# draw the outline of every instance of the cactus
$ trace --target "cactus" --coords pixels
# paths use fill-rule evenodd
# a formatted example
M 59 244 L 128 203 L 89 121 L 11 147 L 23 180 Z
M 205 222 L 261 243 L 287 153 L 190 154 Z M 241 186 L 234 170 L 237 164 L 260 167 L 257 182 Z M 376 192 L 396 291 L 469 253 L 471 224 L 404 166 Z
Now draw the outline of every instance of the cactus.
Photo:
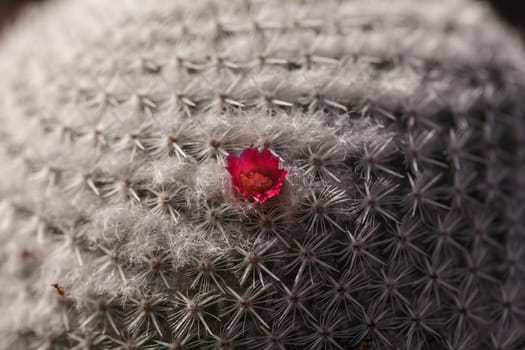
M 74 0 L 52 2 L 27 12 L 0 45 L 0 84 L 0 278 L 0 349 L 523 349 L 525 334 L 525 120 L 523 47 L 481 4 L 464 1 L 286 1 L 269 0 L 179 1 Z M 288 173 L 279 194 L 261 204 L 234 191 L 225 159 L 250 147 L 270 150 Z

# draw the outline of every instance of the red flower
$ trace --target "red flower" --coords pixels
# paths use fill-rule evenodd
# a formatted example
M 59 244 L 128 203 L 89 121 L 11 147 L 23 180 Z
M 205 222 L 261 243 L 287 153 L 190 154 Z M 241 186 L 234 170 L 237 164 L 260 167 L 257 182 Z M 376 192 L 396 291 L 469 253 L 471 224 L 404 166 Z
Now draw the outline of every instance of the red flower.
M 265 149 L 261 151 L 254 147 L 251 147 L 244 150 L 238 158 L 232 155 L 227 156 L 227 166 L 226 168 L 232 177 L 232 185 L 238 192 L 245 196 L 249 196 L 259 203 L 263 203 L 280 192 L 284 178 L 288 170 L 278 168 L 279 158 L 273 155 L 269 150 Z

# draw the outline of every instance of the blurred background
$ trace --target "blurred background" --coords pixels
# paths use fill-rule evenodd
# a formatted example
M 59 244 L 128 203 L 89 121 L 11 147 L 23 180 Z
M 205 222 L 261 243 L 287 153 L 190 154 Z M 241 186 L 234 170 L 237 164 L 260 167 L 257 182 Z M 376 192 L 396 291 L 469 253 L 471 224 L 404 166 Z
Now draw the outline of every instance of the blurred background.
M 525 39 L 525 1 L 521 0 L 478 0 L 489 2 L 497 13 L 505 20 L 511 24 L 519 30 Z M 16 19 L 16 16 L 24 6 L 30 3 L 41 2 L 46 0 L 0 0 L 0 30 L 2 30 Z
M 499 15 L 507 21 L 516 27 L 520 32 L 523 38 L 525 38 L 525 2 L 521 0 L 488 0 Z
M 13 22 L 16 16 L 25 5 L 31 3 L 37 2 L 41 2 L 44 0 L 0 0 L 0 30 L 4 29 L 8 25 Z

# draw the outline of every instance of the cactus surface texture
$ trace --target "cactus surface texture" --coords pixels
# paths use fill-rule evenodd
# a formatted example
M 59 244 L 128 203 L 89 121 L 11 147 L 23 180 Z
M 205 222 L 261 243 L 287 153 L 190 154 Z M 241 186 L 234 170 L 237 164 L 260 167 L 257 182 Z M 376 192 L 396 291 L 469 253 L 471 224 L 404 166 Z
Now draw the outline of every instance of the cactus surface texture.
M 433 1 L 387 0 L 372 1 L 182 0 L 73 0 L 52 2 L 28 11 L 0 44 L 0 349 L 308 349 L 450 349 L 525 349 L 525 54 L 517 39 L 480 3 L 460 0 Z M 237 155 L 250 146 L 269 149 L 288 172 L 280 193 L 261 205 L 236 193 L 224 165 L 227 154 Z

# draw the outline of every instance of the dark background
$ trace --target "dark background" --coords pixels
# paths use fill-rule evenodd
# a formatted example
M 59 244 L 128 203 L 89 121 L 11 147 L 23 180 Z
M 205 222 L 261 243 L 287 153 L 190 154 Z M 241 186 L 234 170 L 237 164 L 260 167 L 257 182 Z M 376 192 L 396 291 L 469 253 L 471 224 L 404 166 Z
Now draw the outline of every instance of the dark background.
M 515 26 L 521 33 L 525 40 L 525 0 L 479 0 L 482 1 L 487 1 L 491 3 L 496 12 L 508 22 Z M 0 0 L 0 29 L 4 28 L 16 18 L 16 14 L 19 13 L 25 4 L 33 2 L 41 2 L 45 0 Z
M 508 22 L 515 26 L 521 33 L 523 38 L 525 39 L 525 1 L 521 0 L 488 0 L 499 15 L 503 18 Z
M 44 0 L 0 0 L 0 29 L 4 28 L 16 18 L 16 14 L 22 9 L 24 5 L 33 2 L 41 2 Z

